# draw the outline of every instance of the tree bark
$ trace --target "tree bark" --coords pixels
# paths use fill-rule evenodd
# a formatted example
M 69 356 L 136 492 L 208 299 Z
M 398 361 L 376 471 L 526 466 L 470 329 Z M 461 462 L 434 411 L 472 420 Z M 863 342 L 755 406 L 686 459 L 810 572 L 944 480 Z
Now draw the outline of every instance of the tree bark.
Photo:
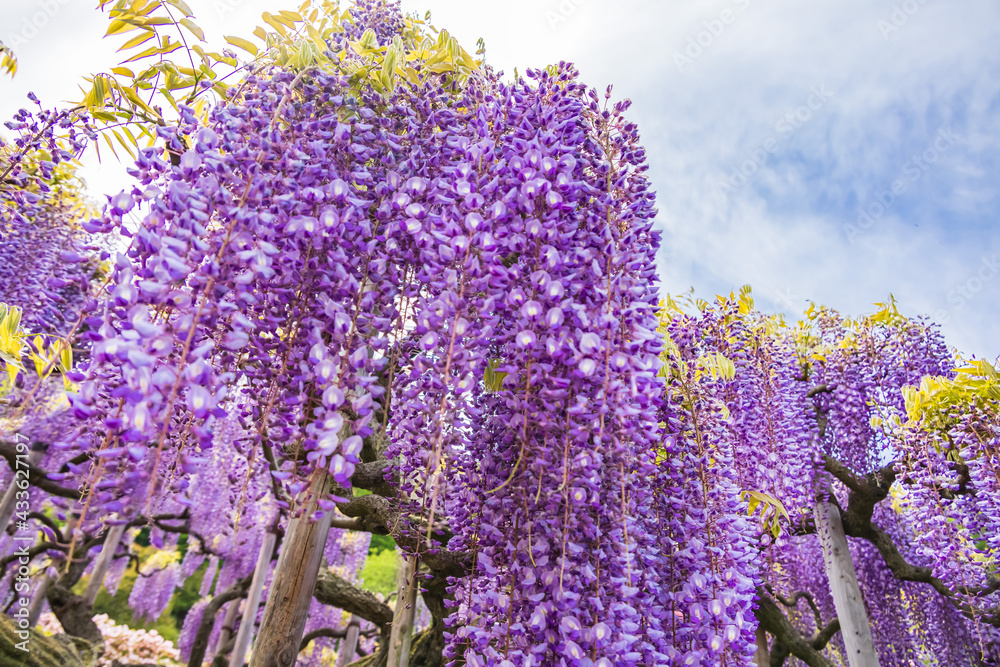
M 314 593 L 316 600 L 323 604 L 335 607 L 374 623 L 382 633 L 387 635 L 393 619 L 393 611 L 389 606 L 382 602 L 372 593 L 355 586 L 330 571 L 323 571 L 318 578 Z
M 841 629 L 850 667 L 879 667 L 879 660 L 873 644 L 870 625 L 843 527 L 839 508 L 822 499 L 817 501 L 814 510 L 817 531 L 822 547 L 826 570 Z
M 318 470 L 310 487 L 309 500 L 301 517 L 291 520 L 283 543 L 282 554 L 276 567 L 256 645 L 251 658 L 251 667 L 291 667 L 295 664 L 310 604 L 316 584 L 333 511 L 326 512 L 319 521 L 311 521 L 312 516 L 318 506 L 317 500 L 327 496 L 333 480 L 325 470 Z
M 86 556 L 92 547 L 102 543 L 108 537 L 106 533 L 100 537 L 88 540 L 84 540 L 78 556 L 67 563 L 65 571 L 46 588 L 46 598 L 53 613 L 55 614 L 67 635 L 84 639 L 90 642 L 103 644 L 103 638 L 99 629 L 92 619 L 91 608 L 83 605 L 83 598 L 72 593 L 72 589 L 80 580 L 90 561 Z M 68 542 L 79 520 L 79 515 L 72 513 L 68 520 L 63 539 Z
M 5 614 L 0 614 L 0 665 L 22 667 L 89 667 L 95 664 L 98 657 L 103 650 L 103 642 L 95 643 L 65 634 L 59 634 L 49 637 L 37 632 L 31 631 L 30 640 L 26 640 L 13 620 Z M 25 641 L 31 642 L 27 646 L 21 643 Z M 29 651 L 21 650 L 27 647 Z
M 48 473 L 37 466 L 29 463 L 28 468 L 28 480 L 30 484 L 55 496 L 76 500 L 80 498 L 79 490 L 75 488 L 66 488 L 48 478 Z M 0 456 L 7 460 L 12 470 L 24 469 L 24 463 L 18 464 L 16 445 L 5 442 L 0 442 Z
M 758 607 L 755 613 L 762 628 L 775 637 L 770 653 L 770 667 L 781 667 L 788 655 L 794 655 L 811 667 L 834 667 L 833 663 L 820 653 L 822 646 L 816 647 L 810 639 L 804 638 L 772 599 L 765 592 L 758 590 Z
M 251 644 L 256 620 L 257 611 L 260 601 L 264 582 L 266 578 L 276 542 L 276 533 L 268 532 L 265 536 L 258 558 L 239 629 L 236 638 L 230 661 L 230 667 L 243 667 L 246 653 Z

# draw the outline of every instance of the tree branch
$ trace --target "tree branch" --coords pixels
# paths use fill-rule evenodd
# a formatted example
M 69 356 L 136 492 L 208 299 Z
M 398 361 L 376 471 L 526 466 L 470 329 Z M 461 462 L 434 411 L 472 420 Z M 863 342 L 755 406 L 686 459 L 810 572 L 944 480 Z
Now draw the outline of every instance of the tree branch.
M 758 606 L 755 614 L 762 628 L 775 637 L 777 641 L 771 656 L 771 667 L 778 667 L 784 663 L 785 657 L 789 654 L 793 655 L 801 660 L 811 667 L 835 667 L 833 663 L 819 652 L 823 648 L 814 646 L 815 638 L 805 639 L 778 607 L 776 603 L 762 589 L 758 589 Z
M 344 516 L 359 518 L 358 529 L 378 534 L 390 534 L 401 547 L 410 551 L 417 551 L 420 545 L 420 537 L 411 533 L 402 521 L 397 508 L 388 498 L 373 494 L 354 498 L 344 503 L 337 504 Z M 459 577 L 466 576 L 472 568 L 472 553 L 467 551 L 453 552 L 441 549 L 434 553 L 424 551 L 420 554 L 422 563 L 435 573 Z
M 191 529 L 188 513 L 184 512 L 181 516 L 171 516 L 153 517 L 152 520 L 157 527 L 166 532 L 189 535 L 198 541 L 201 552 L 210 555 L 221 556 L 218 553 L 209 547 L 206 538 L 199 533 Z M 167 520 L 177 520 L 182 518 L 185 522 L 178 526 L 173 526 L 163 522 Z
M 56 536 L 56 538 L 60 540 L 64 538 L 61 530 L 51 519 L 40 512 L 29 512 L 26 518 L 35 519 L 40 523 L 48 527 Z
M 824 454 L 823 459 L 824 465 L 824 469 L 844 484 L 851 490 L 859 493 L 864 491 L 865 487 L 864 481 L 856 475 L 848 468 L 835 458 Z
M 822 393 L 832 393 L 837 385 L 831 386 L 824 384 L 815 386 L 808 390 L 806 394 L 806 398 L 812 398 Z
M 817 650 L 822 650 L 829 642 L 835 634 L 841 630 L 839 617 L 835 617 L 830 623 L 818 629 L 816 633 L 810 641 L 813 647 Z
M 387 497 L 394 497 L 398 490 L 391 484 L 385 480 L 384 476 L 388 470 L 389 463 L 387 459 L 381 457 L 371 462 L 363 462 L 356 465 L 355 471 L 351 478 L 352 486 L 368 490 L 376 494 Z
M 347 634 L 347 629 L 342 629 L 322 628 L 310 632 L 305 635 L 300 643 L 300 651 L 304 650 L 308 645 L 312 641 L 319 638 L 344 638 Z M 370 628 L 358 633 L 362 636 L 370 637 L 378 631 L 374 628 Z
M 393 611 L 372 593 L 361 589 L 355 586 L 328 570 L 321 570 L 314 593 L 315 599 L 321 603 L 335 607 L 365 619 L 373 623 L 382 631 L 387 631 L 393 621 Z
M 245 597 L 252 577 L 248 576 L 234 583 L 223 592 L 215 596 L 205 607 L 198 630 L 193 640 L 188 667 L 201 667 L 208 648 L 208 643 L 213 626 L 215 617 L 222 605 L 232 600 Z
M 792 609 L 796 608 L 800 599 L 806 599 L 813 612 L 814 617 L 817 630 L 823 627 L 822 616 L 811 594 L 805 591 L 797 591 L 790 598 L 786 598 L 777 593 L 770 584 L 765 584 L 766 591 L 777 601 L 787 607 Z
M 982 588 L 953 590 L 942 580 L 934 576 L 932 568 L 924 566 L 914 566 L 908 562 L 888 534 L 872 522 L 874 507 L 888 496 L 890 486 L 897 479 L 894 464 L 890 464 L 873 473 L 860 477 L 834 458 L 824 455 L 824 468 L 850 489 L 847 508 L 840 511 L 846 535 L 867 540 L 877 549 L 886 565 L 897 579 L 928 584 L 947 599 L 966 616 L 1000 629 L 1000 610 L 975 608 L 968 599 L 1000 590 L 1000 581 Z
M 28 474 L 28 480 L 30 484 L 52 495 L 77 500 L 81 497 L 78 490 L 64 487 L 49 479 L 46 472 L 40 468 L 27 462 L 23 457 L 19 461 L 15 446 L 5 442 L 0 442 L 0 457 L 6 459 L 12 470 L 24 470 L 27 466 Z

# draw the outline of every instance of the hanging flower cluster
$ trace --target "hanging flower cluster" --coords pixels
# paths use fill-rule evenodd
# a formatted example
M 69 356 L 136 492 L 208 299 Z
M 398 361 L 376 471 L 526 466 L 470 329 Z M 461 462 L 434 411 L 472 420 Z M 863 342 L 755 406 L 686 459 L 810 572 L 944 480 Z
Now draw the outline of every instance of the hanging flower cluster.
M 793 328 L 755 313 L 748 290 L 713 307 L 701 301 L 692 316 L 671 303 L 663 310 L 667 393 L 662 420 L 666 436 L 658 462 L 664 476 L 660 540 L 669 544 L 672 579 L 663 586 L 678 618 L 671 632 L 678 646 L 678 664 L 745 664 L 753 650 L 753 636 L 743 635 L 744 657 L 729 653 L 718 619 L 704 609 L 726 610 L 721 600 L 745 600 L 748 605 L 735 627 L 753 629 L 749 603 L 761 593 L 786 600 L 805 592 L 816 609 L 792 608 L 788 614 L 805 638 L 836 617 L 819 543 L 814 541 L 811 509 L 820 492 L 824 499 L 831 479 L 824 470 L 829 456 L 862 478 L 895 461 L 897 480 L 889 499 L 875 506 L 872 522 L 895 546 L 904 562 L 933 571 L 949 588 L 899 581 L 871 542 L 851 539 L 851 550 L 874 629 L 875 646 L 884 665 L 928 658 L 927 646 L 941 665 L 990 655 L 996 632 L 990 563 L 994 557 L 987 536 L 998 506 L 991 499 L 990 428 L 981 419 L 990 413 L 988 381 L 973 380 L 982 397 L 975 399 L 961 381 L 934 376 L 951 376 L 949 355 L 934 326 L 901 317 L 890 302 L 873 315 L 853 322 L 825 309 L 809 309 L 806 321 Z M 838 481 L 832 484 L 835 502 L 846 508 L 849 489 Z M 965 377 L 991 377 L 988 366 L 979 363 L 964 370 Z M 723 557 L 735 575 L 726 580 L 711 579 Z M 977 438 L 963 438 L 964 424 L 978 423 Z M 827 651 L 833 656 L 841 642 L 835 634 Z M 722 555 L 713 550 L 714 543 L 728 545 Z M 971 466 L 982 470 L 972 481 Z
M 740 316 L 739 303 L 732 301 L 694 317 L 666 308 L 661 312 L 661 332 L 668 343 L 662 355 L 667 389 L 661 412 L 665 436 L 657 452 L 655 531 L 665 550 L 657 590 L 672 665 L 751 665 L 754 648 L 754 600 L 761 576 L 761 528 L 748 518 L 743 491 L 757 489 L 776 498 L 796 489 L 782 484 L 782 462 L 792 467 L 803 452 L 795 420 L 789 420 L 772 376 L 760 360 L 770 352 L 758 345 L 758 335 Z
M 0 138 L 0 254 L 4 259 L 0 271 L 0 303 L 21 307 L 24 313 L 23 327 L 32 333 L 65 335 L 91 291 L 91 280 L 99 268 L 99 261 L 107 256 L 99 247 L 104 244 L 81 225 L 90 208 L 81 193 L 82 184 L 76 175 L 76 160 L 94 135 L 86 118 L 73 111 L 44 110 L 34 95 L 28 95 L 39 109 L 32 111 L 23 109 L 5 126 L 19 135 L 10 145 Z
M 624 104 L 612 106 L 575 81 L 572 70 L 562 67 L 552 72 L 529 73 L 538 83 L 501 87 L 495 111 L 515 131 L 495 143 L 496 174 L 482 192 L 494 198 L 483 236 L 486 249 L 499 248 L 499 263 L 492 266 L 483 292 L 489 307 L 479 311 L 489 337 L 490 381 L 477 386 L 470 439 L 448 459 L 443 474 L 456 490 L 446 513 L 461 528 L 449 547 L 475 549 L 477 572 L 455 588 L 462 611 L 453 618 L 455 646 L 470 664 L 548 664 L 557 658 L 581 664 L 644 664 L 660 659 L 657 629 L 645 629 L 641 611 L 649 601 L 644 566 L 655 550 L 640 520 L 648 503 L 644 463 L 655 439 L 655 374 L 660 346 L 655 330 L 652 263 L 658 236 L 649 228 L 653 212 L 634 126 L 623 119 Z M 442 465 L 440 454 L 423 446 L 430 473 Z

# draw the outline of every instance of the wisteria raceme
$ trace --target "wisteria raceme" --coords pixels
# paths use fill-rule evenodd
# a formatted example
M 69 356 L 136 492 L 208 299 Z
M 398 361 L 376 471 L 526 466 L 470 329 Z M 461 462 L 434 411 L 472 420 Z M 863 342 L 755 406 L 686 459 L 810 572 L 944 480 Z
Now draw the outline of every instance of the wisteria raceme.
M 636 466 L 649 449 L 656 430 L 650 397 L 659 350 L 650 277 L 656 235 L 650 231 L 651 199 L 645 189 L 641 150 L 634 149 L 634 128 L 620 118 L 624 105 L 605 110 L 596 95 L 575 82 L 573 70 L 558 67 L 554 74 L 536 73 L 537 88 L 521 84 L 505 91 L 504 113 L 516 131 L 497 145 L 502 166 L 490 224 L 507 264 L 492 267 L 489 294 L 494 296 L 496 373 L 507 374 L 495 397 L 483 394 L 480 410 L 489 410 L 487 420 L 475 430 L 489 435 L 472 441 L 460 483 L 470 486 L 451 512 L 467 529 L 459 539 L 477 549 L 477 572 L 455 591 L 463 603 L 454 637 L 470 664 L 545 664 L 558 658 L 589 664 L 635 664 L 658 659 L 657 647 L 642 630 L 643 559 L 647 557 L 649 538 L 636 518 L 646 500 Z M 476 494 L 480 518 L 463 522 Z M 501 619 L 485 612 L 500 609 Z
M 177 644 L 179 652 L 180 659 L 187 663 L 190 659 L 190 654 L 195 635 L 201 623 L 204 613 L 205 608 L 210 601 L 210 598 L 202 597 L 191 606 L 184 618 Z
M 744 446 L 774 450 L 780 443 L 774 441 L 774 431 L 759 433 L 763 442 L 748 442 L 724 414 L 726 393 L 736 393 L 743 401 L 761 399 L 752 393 L 759 378 L 743 365 L 732 375 L 712 366 L 711 345 L 729 338 L 716 330 L 726 323 L 709 314 L 700 322 L 685 318 L 665 319 L 662 330 L 669 342 L 663 355 L 668 387 L 660 419 L 665 425 L 665 438 L 659 449 L 656 512 L 658 541 L 666 547 L 658 590 L 658 605 L 664 609 L 664 626 L 671 663 L 687 665 L 747 664 L 753 658 L 754 638 L 753 600 L 760 576 L 759 549 L 760 530 L 745 517 L 746 504 L 739 492 L 763 481 L 744 457 Z M 774 417 L 769 412 L 750 410 L 749 418 Z M 695 379 L 710 373 L 713 381 Z M 764 488 L 774 492 L 774 484 Z
M 218 568 L 218 558 L 213 556 L 208 558 L 208 564 L 202 579 L 199 589 L 199 594 L 203 597 L 208 595 L 211 590 L 212 586 L 215 581 Z
M 975 644 L 989 656 L 997 651 L 997 635 L 1000 618 L 995 611 L 1000 600 L 992 575 L 979 565 L 996 559 L 1000 542 L 995 535 L 999 524 L 996 501 L 1000 496 L 1000 467 L 997 399 L 994 394 L 998 379 L 992 367 L 973 361 L 953 375 L 929 375 L 905 397 L 908 419 L 898 433 L 903 472 L 911 482 L 897 500 L 902 511 L 909 520 L 913 558 L 925 564 L 951 589 L 960 609 L 973 618 Z
M 91 281 L 100 260 L 107 257 L 103 242 L 80 226 L 90 208 L 81 194 L 82 186 L 75 173 L 74 159 L 84 150 L 93 134 L 86 117 L 71 111 L 43 110 L 35 97 L 31 96 L 39 110 L 33 112 L 23 109 L 6 126 L 20 135 L 11 145 L 0 139 L 0 254 L 5 260 L 0 268 L 0 302 L 24 308 L 24 329 L 33 333 L 65 335 L 91 292 Z
M 137 577 L 129 597 L 129 607 L 132 611 L 135 618 L 140 619 L 154 620 L 160 617 L 169 604 L 174 591 L 180 582 L 180 566 L 175 560 L 164 564 L 157 562 L 148 564 L 149 572 L 141 572 Z

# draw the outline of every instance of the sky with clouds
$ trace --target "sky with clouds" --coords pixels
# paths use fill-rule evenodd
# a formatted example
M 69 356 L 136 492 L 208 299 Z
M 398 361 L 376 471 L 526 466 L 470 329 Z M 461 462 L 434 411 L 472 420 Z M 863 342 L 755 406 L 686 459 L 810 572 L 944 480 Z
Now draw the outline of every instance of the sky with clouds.
M 948 342 L 963 352 L 993 359 L 1000 355 L 1000 233 L 994 213 L 1000 201 L 1000 4 L 992 0 L 827 0 L 805 3 L 792 0 L 733 0 L 674 2 L 643 0 L 403 0 L 405 11 L 432 12 L 432 22 L 451 31 L 471 52 L 480 36 L 486 40 L 488 62 L 507 74 L 564 60 L 576 63 L 585 82 L 600 89 L 614 83 L 614 96 L 629 98 L 648 153 L 664 238 L 659 263 L 663 292 L 680 293 L 692 287 L 702 299 L 752 284 L 759 308 L 795 316 L 813 301 L 858 315 L 893 293 L 905 315 L 926 314 L 941 324 Z M 0 118 L 10 118 L 32 89 L 49 105 L 80 98 L 79 77 L 117 65 L 116 42 L 101 39 L 107 23 L 90 0 L 1 0 L 0 39 L 16 48 L 21 68 L 14 80 L 0 78 Z M 295 0 L 187 0 L 213 45 L 223 46 L 222 34 L 249 35 L 262 12 L 296 8 Z M 93 191 L 115 193 L 126 183 L 121 166 L 89 157 L 85 174 Z

